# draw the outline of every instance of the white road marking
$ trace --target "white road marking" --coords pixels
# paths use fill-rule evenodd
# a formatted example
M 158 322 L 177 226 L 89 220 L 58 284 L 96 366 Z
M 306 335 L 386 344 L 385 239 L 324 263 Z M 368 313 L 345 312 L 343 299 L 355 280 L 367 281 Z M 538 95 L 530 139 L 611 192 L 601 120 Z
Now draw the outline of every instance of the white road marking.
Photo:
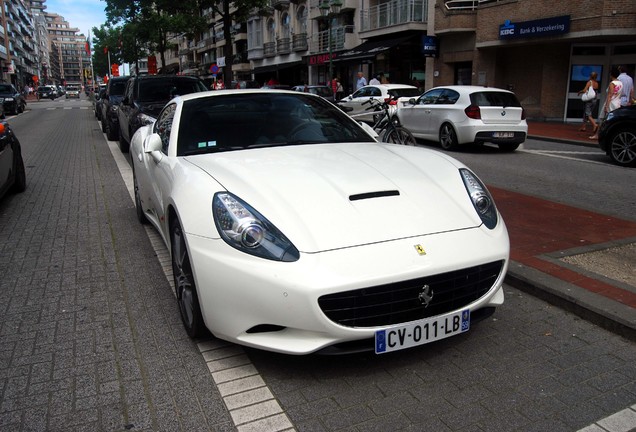
M 524 149 L 522 150 L 518 149 L 517 152 L 533 154 L 550 157 L 583 162 L 607 166 L 613 166 L 607 162 L 595 161 L 591 160 L 583 159 L 579 157 L 573 157 L 577 155 L 584 156 L 595 156 L 602 155 L 602 152 L 596 151 L 597 152 L 585 151 L 563 151 L 541 150 L 530 150 Z
M 264 432 L 295 431 L 293 425 L 249 358 L 241 346 L 216 339 L 198 342 L 197 346 L 207 365 L 213 379 L 236 427 L 239 432 Z M 145 225 L 145 229 L 169 283 L 175 296 L 173 275 L 170 255 L 159 233 L 151 225 Z M 131 198 L 134 204 L 134 188 L 132 170 L 124 155 L 120 150 L 116 142 L 107 140 L 105 133 L 104 138 L 107 143 Z

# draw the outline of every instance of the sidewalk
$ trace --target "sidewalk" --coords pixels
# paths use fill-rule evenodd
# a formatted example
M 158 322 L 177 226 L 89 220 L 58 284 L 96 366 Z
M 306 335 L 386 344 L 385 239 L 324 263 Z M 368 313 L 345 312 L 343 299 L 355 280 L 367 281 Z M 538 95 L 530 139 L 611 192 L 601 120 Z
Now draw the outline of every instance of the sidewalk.
M 596 213 L 495 188 L 490 188 L 507 225 L 511 241 L 511 261 L 507 279 L 508 283 L 562 307 L 632 340 L 636 340 L 636 242 L 636 222 L 619 219 Z M 582 125 L 544 122 L 529 122 L 529 137 L 587 146 L 598 146 L 596 142 L 589 139 L 590 132 L 577 131 Z

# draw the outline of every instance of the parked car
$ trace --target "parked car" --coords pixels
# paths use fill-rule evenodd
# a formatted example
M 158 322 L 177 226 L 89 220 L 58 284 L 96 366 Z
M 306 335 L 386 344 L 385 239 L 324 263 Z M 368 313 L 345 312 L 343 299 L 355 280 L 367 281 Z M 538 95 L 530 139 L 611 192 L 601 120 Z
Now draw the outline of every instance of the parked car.
M 26 179 L 25 168 L 21 153 L 21 147 L 19 141 L 7 122 L 0 122 L 0 198 L 9 192 L 23 192 L 26 188 Z
M 528 128 L 524 110 L 513 92 L 497 88 L 477 86 L 459 86 L 434 87 L 418 98 L 414 98 L 405 103 L 400 103 L 396 115 L 400 124 L 410 130 L 415 137 L 427 140 L 439 141 L 442 147 L 447 150 L 455 150 L 459 145 L 477 143 L 495 143 L 504 151 L 514 151 L 526 139 Z
M 81 90 L 79 86 L 75 85 L 67 85 L 66 88 L 66 99 L 72 98 L 76 98 L 79 99 Z
M 369 107 L 368 102 L 371 98 L 387 100 L 390 99 L 396 99 L 402 97 L 416 97 L 421 94 L 417 87 L 409 85 L 397 84 L 381 84 L 377 85 L 368 85 L 359 89 L 352 94 L 338 101 L 338 105 L 353 109 L 347 113 L 360 121 L 373 122 L 377 113 L 366 109 Z M 397 103 L 395 100 L 390 102 L 394 107 Z
M 94 114 L 97 120 L 101 121 L 102 119 L 102 114 L 101 116 L 103 102 L 106 92 L 106 87 L 104 84 L 103 88 L 101 85 L 99 91 L 95 93 L 94 102 L 93 100 L 94 110 Z
M 107 134 L 107 139 L 112 141 L 119 139 L 119 127 L 118 110 L 125 91 L 127 83 L 131 76 L 120 76 L 111 78 L 108 82 L 104 96 L 101 99 L 101 131 Z
M 13 84 L 4 83 L 0 83 L 0 102 L 3 106 L 3 112 L 5 113 L 16 114 L 24 112 L 27 103 L 25 98 L 23 94 L 17 90 Z
M 150 222 L 159 232 L 171 254 L 177 301 L 187 333 L 196 338 L 207 328 L 218 338 L 253 347 L 285 353 L 300 354 L 368 349 L 381 353 L 412 347 L 467 331 L 472 324 L 492 314 L 504 300 L 503 283 L 509 260 L 509 241 L 506 227 L 486 187 L 464 164 L 433 149 L 376 142 L 358 123 L 326 100 L 315 95 L 291 91 L 233 90 L 191 94 L 171 100 L 160 112 L 156 121 L 140 128 L 131 141 L 132 167 L 137 218 L 143 223 Z M 394 223 L 402 214 L 409 223 Z
M 636 105 L 632 105 L 625 107 L 619 108 L 609 113 L 606 118 L 601 124 L 599 128 L 599 146 L 611 159 L 615 164 L 627 167 L 632 167 L 636 166 Z
M 193 76 L 163 75 L 132 76 L 127 83 L 123 98 L 119 106 L 117 114 L 119 126 L 119 147 L 122 152 L 128 152 L 130 140 L 138 128 L 154 121 L 157 115 L 167 102 L 177 96 L 198 92 L 202 92 L 207 90 L 203 82 L 198 78 Z
M 326 85 L 301 85 L 297 86 L 293 86 L 292 90 L 302 92 L 306 92 L 314 94 L 333 101 L 333 92 L 332 88 Z
M 57 92 L 57 96 L 60 97 L 65 95 L 66 93 L 66 91 L 64 87 L 60 85 L 58 85 L 57 87 L 56 85 Z
M 57 90 L 55 86 L 49 85 L 45 85 L 43 86 L 39 86 L 37 90 L 37 93 L 38 99 L 43 99 L 48 98 L 52 100 L 56 99 L 57 97 Z

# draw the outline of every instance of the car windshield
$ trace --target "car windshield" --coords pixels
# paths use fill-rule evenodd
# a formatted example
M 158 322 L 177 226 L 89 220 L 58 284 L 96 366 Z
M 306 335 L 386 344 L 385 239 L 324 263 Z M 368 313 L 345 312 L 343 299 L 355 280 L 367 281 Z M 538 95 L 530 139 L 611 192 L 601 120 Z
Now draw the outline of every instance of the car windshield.
M 389 95 L 390 95 L 395 98 L 406 97 L 416 97 L 420 96 L 421 92 L 416 88 L 398 88 L 396 89 L 392 89 L 388 90 Z
M 139 85 L 139 102 L 166 102 L 177 96 L 203 91 L 207 90 L 203 84 L 198 80 L 194 79 L 141 79 Z
M 300 93 L 296 94 L 247 93 L 204 97 L 184 102 L 181 118 L 177 148 L 177 155 L 186 155 L 276 146 L 321 143 L 354 142 L 375 142 L 370 136 L 344 113 L 328 101 Z
M 12 92 L 12 86 L 10 85 L 0 85 L 0 92 L 4 93 L 8 93 Z
M 76 86 L 67 86 L 67 91 L 77 91 L 80 89 Z
M 521 107 L 520 103 L 514 94 L 505 92 L 489 91 L 484 91 L 470 94 L 471 103 L 480 107 L 485 106 L 510 107 Z

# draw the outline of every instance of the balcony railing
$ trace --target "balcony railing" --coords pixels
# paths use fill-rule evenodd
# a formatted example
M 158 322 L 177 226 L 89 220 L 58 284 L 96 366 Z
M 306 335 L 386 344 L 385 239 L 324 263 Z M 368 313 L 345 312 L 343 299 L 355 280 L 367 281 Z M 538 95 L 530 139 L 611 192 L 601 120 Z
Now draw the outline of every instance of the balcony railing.
M 444 3 L 446 10 L 474 10 L 482 4 L 487 3 L 497 2 L 501 0 L 446 0 Z
M 361 31 L 368 31 L 412 22 L 421 23 L 427 22 L 427 7 L 428 0 L 392 0 L 392 1 L 378 5 L 366 10 L 361 10 Z
M 308 48 L 308 43 L 307 34 L 305 33 L 302 33 L 298 34 L 293 34 L 292 37 L 292 47 L 293 51 L 306 51 Z
M 322 31 L 313 36 L 311 47 L 311 53 L 317 53 L 335 51 L 344 49 L 345 41 L 345 34 L 350 33 L 353 26 L 342 26 L 338 27 L 334 27 L 329 30 Z
M 266 42 L 263 47 L 264 49 L 263 53 L 264 57 L 272 57 L 276 55 L 276 43 L 274 42 Z
M 287 37 L 288 38 L 281 38 L 277 39 L 276 43 L 277 45 L 277 53 L 280 54 L 289 54 L 291 51 L 291 39 Z

